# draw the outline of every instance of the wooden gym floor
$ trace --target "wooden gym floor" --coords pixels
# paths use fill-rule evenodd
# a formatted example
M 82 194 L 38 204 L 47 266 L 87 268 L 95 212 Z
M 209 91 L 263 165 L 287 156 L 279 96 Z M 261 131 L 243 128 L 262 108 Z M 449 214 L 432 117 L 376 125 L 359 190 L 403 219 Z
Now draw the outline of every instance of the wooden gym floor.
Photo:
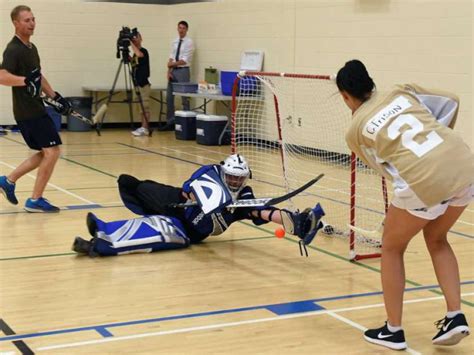
M 29 214 L 21 209 L 32 190 L 34 176 L 24 176 L 17 185 L 18 206 L 11 205 L 0 195 L 0 354 L 56 353 L 61 354 L 147 353 L 152 354 L 340 354 L 384 354 L 392 351 L 364 342 L 361 332 L 368 327 L 380 326 L 385 319 L 381 290 L 378 259 L 349 262 L 347 241 L 320 235 L 309 249 L 309 258 L 301 257 L 294 236 L 278 239 L 273 236 L 274 225 L 254 226 L 246 222 L 235 223 L 224 235 L 207 238 L 205 243 L 181 250 L 103 258 L 78 257 L 69 249 L 76 234 L 88 237 L 84 218 L 89 210 L 105 220 L 134 218 L 133 214 L 122 206 L 116 187 L 116 179 L 119 174 L 126 173 L 179 186 L 200 165 L 218 162 L 230 152 L 229 147 L 208 147 L 175 140 L 172 132 L 155 133 L 151 138 L 133 138 L 128 131 L 104 130 L 100 138 L 93 132 L 63 132 L 63 151 L 45 195 L 63 210 L 58 214 Z M 406 254 L 407 273 L 404 318 L 404 326 L 411 354 L 473 354 L 474 336 L 470 336 L 457 346 L 441 348 L 431 345 L 436 330 L 432 322 L 444 317 L 445 307 L 422 237 L 413 240 Z M 450 233 L 450 240 L 457 255 L 461 270 L 463 309 L 474 325 L 474 271 L 473 264 L 474 212 L 471 205 Z M 30 154 L 20 135 L 10 134 L 0 138 L 0 175 L 6 174 Z

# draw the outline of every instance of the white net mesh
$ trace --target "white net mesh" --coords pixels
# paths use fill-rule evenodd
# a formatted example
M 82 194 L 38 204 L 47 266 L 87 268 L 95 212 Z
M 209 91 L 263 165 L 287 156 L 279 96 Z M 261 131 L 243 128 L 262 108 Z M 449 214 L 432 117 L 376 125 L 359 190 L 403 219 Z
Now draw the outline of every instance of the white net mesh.
M 258 197 L 273 197 L 282 195 L 297 188 L 321 173 L 325 174 L 324 178 L 305 192 L 292 199 L 285 207 L 302 209 L 320 202 L 326 213 L 324 221 L 334 227 L 335 235 L 345 237 L 348 241 L 351 203 L 351 153 L 346 146 L 344 136 L 351 119 L 350 110 L 345 106 L 334 82 L 327 77 L 305 76 L 285 77 L 278 75 L 259 73 L 260 74 L 243 76 L 240 80 L 240 95 L 236 98 L 232 126 L 232 142 L 234 150 L 246 157 L 252 170 L 253 178 L 251 184 Z M 358 162 L 356 172 L 356 200 L 355 204 L 356 226 L 366 230 L 374 230 L 378 228 L 384 217 L 384 203 L 381 180 L 372 170 Z M 360 242 L 368 240 L 358 235 L 356 239 L 355 253 L 359 255 L 371 254 L 380 250 L 372 247 L 372 243 Z

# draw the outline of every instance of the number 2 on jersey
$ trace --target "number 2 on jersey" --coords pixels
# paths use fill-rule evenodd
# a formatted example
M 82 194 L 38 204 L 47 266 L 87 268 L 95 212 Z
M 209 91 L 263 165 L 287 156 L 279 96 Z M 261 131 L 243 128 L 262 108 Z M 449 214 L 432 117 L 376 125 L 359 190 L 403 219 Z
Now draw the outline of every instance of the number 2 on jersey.
M 423 131 L 423 124 L 414 116 L 410 114 L 403 114 L 394 119 L 394 120 L 389 126 L 387 130 L 389 139 L 395 140 L 400 134 L 402 145 L 414 153 L 417 157 L 421 157 L 443 142 L 443 139 L 434 131 L 432 131 L 425 136 L 425 142 L 419 143 L 414 140 L 414 137 Z M 408 125 L 410 128 L 401 133 L 400 130 L 404 125 Z

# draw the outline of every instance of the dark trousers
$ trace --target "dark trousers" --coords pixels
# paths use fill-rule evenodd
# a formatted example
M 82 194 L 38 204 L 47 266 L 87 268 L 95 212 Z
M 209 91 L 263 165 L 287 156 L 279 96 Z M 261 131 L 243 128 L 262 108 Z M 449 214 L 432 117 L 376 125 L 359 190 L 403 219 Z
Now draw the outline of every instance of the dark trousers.
M 118 180 L 119 191 L 125 206 L 135 213 L 141 215 L 159 215 L 170 216 L 180 218 L 184 217 L 184 209 L 180 208 L 173 208 L 169 206 L 170 204 L 183 202 L 186 200 L 181 193 L 182 189 L 172 186 L 159 183 L 154 181 L 148 180 L 141 181 L 130 175 L 122 174 Z
M 185 67 L 181 68 L 175 68 L 172 72 L 172 76 L 173 76 L 172 80 L 168 81 L 167 94 L 167 124 L 174 124 L 174 111 L 175 113 L 174 99 L 172 83 L 177 82 L 181 83 L 190 81 L 190 71 L 189 67 Z M 190 111 L 190 106 L 189 97 L 182 97 L 183 110 Z

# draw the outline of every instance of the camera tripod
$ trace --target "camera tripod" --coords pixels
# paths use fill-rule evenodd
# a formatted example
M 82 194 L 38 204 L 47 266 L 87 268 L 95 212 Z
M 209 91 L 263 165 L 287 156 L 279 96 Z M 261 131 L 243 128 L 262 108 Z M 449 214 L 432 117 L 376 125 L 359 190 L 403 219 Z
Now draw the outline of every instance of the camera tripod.
M 133 103 L 139 103 L 143 116 L 148 123 L 148 118 L 146 115 L 141 93 L 137 84 L 133 69 L 129 57 L 128 47 L 124 47 L 120 49 L 121 54 L 121 59 L 111 88 L 108 95 L 106 103 L 107 107 L 111 103 L 127 103 L 129 108 L 130 125 L 133 129 L 134 118 L 133 120 Z M 115 90 L 120 73 L 123 68 L 125 84 L 125 99 L 118 101 L 112 101 L 113 97 L 117 92 Z M 105 113 L 97 124 L 96 129 L 98 135 L 101 136 L 101 129 L 106 115 Z M 150 137 L 152 133 L 152 128 L 148 128 Z M 134 100 L 133 93 L 134 92 L 136 96 L 136 100 Z M 119 50 L 116 57 L 120 57 Z

